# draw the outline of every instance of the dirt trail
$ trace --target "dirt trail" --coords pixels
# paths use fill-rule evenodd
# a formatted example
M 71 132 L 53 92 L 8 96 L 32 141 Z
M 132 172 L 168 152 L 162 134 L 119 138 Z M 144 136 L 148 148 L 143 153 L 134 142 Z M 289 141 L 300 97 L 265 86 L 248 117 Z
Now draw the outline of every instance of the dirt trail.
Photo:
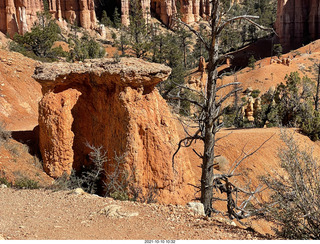
M 123 201 L 123 202 L 87 194 L 78 195 L 65 191 L 59 191 L 55 192 L 47 190 L 18 190 L 8 188 L 0 190 L 0 235 L 9 240 L 54 239 L 64 239 L 68 240 L 73 239 L 77 240 L 100 239 L 114 240 L 119 239 L 130 240 L 141 239 L 153 240 L 204 239 L 263 239 L 267 238 L 247 230 L 242 229 L 219 221 L 215 218 L 206 218 L 198 216 L 193 216 L 191 211 L 187 207 L 170 205 L 144 204 L 133 202 Z M 127 217 L 122 218 L 116 217 L 112 217 L 99 213 L 102 209 L 111 205 L 116 205 L 122 207 L 121 211 L 128 213 L 137 213 L 137 216 Z

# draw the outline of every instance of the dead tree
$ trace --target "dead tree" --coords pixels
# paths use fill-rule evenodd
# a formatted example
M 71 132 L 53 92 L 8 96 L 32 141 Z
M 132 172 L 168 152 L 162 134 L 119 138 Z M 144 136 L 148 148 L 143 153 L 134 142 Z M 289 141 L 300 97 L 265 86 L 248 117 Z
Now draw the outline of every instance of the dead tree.
M 174 157 L 181 147 L 187 147 L 197 140 L 202 140 L 204 144 L 203 154 L 197 153 L 202 160 L 201 190 L 201 202 L 203 203 L 206 215 L 210 216 L 213 210 L 212 203 L 214 198 L 213 193 L 215 185 L 220 179 L 225 181 L 232 176 L 218 176 L 214 174 L 213 170 L 215 154 L 215 146 L 217 142 L 216 135 L 219 130 L 223 127 L 223 123 L 219 123 L 219 118 L 224 112 L 223 103 L 236 92 L 239 91 L 239 88 L 231 90 L 221 97 L 217 97 L 217 92 L 225 88 L 241 84 L 234 82 L 224 85 L 218 86 L 217 82 L 219 78 L 217 67 L 225 60 L 227 56 L 219 54 L 219 38 L 224 28 L 229 25 L 236 22 L 246 21 L 263 30 L 271 30 L 273 29 L 263 27 L 252 20 L 260 18 L 257 16 L 246 15 L 236 16 L 228 16 L 233 5 L 232 3 L 226 9 L 223 0 L 211 0 L 212 10 L 211 15 L 209 18 L 207 25 L 211 32 L 209 42 L 197 31 L 189 25 L 176 18 L 174 19 L 186 27 L 200 39 L 209 55 L 209 58 L 207 67 L 208 77 L 206 85 L 206 89 L 203 95 L 202 104 L 199 104 L 198 101 L 189 101 L 197 105 L 201 111 L 197 119 L 198 125 L 198 130 L 193 134 L 188 134 L 188 136 L 180 141 L 177 151 L 173 157 L 173 167 L 174 165 Z M 227 184 L 227 191 L 232 191 L 232 186 Z
M 318 63 L 315 63 L 314 67 L 316 72 L 317 77 L 316 80 L 316 93 L 314 98 L 315 104 L 315 110 L 318 111 L 319 111 L 319 101 L 320 85 L 320 62 L 316 62 Z

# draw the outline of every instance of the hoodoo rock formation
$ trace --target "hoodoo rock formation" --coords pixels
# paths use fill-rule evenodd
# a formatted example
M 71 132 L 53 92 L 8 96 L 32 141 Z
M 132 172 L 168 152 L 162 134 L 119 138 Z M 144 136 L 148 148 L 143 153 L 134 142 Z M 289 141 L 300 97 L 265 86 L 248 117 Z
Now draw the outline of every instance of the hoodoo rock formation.
M 176 1 L 172 0 L 141 0 L 141 5 L 144 12 L 146 19 L 149 14 L 154 15 L 162 21 L 165 25 L 170 26 L 172 19 L 173 15 L 177 13 Z M 187 23 L 191 23 L 197 21 L 199 21 L 200 17 L 205 18 L 211 14 L 210 0 L 180 0 L 180 11 L 182 15 L 182 20 Z M 122 23 L 125 25 L 129 25 L 129 19 L 130 7 L 129 0 L 121 0 Z
M 186 184 L 194 181 L 190 162 L 187 155 L 179 154 L 176 160 L 175 171 L 172 166 L 172 156 L 176 149 L 179 138 L 177 131 L 177 124 L 166 103 L 154 87 L 169 76 L 171 69 L 163 65 L 150 63 L 137 59 L 121 59 L 120 63 L 110 59 L 103 59 L 101 60 L 92 60 L 82 63 L 64 63 L 42 64 L 35 69 L 34 77 L 42 86 L 43 97 L 39 105 L 39 115 L 40 147 L 46 172 L 51 176 L 58 177 L 65 172 L 70 173 L 72 168 L 79 170 L 84 166 L 91 163 L 88 156 L 91 150 L 85 143 L 98 147 L 102 146 L 107 152 L 109 160 L 104 167 L 107 172 L 112 172 L 116 163 L 115 156 L 125 156 L 124 168 L 135 174 L 136 183 L 146 192 L 149 186 L 156 185 L 160 194 L 159 201 L 166 203 L 184 203 L 193 193 L 194 189 Z
M 277 19 L 275 26 L 281 43 L 286 51 L 300 47 L 301 45 L 320 38 L 320 2 L 317 0 L 278 0 Z M 180 0 L 179 4 L 173 0 L 140 0 L 145 19 L 153 16 L 159 19 L 167 26 L 171 25 L 173 15 L 179 11 L 181 12 L 183 22 L 190 23 L 199 21 L 201 17 L 205 19 L 211 14 L 211 6 L 209 0 Z M 37 19 L 36 13 L 44 10 L 43 0 L 0 0 L 0 31 L 6 34 L 8 33 L 11 37 L 16 33 L 23 34 L 31 29 L 32 25 Z M 91 0 L 48 0 L 49 10 L 53 17 L 62 22 L 65 20 L 83 27 L 87 29 L 92 29 L 96 28 L 96 11 L 102 7 L 99 1 Z M 130 0 L 117 0 L 116 4 L 121 10 L 121 20 L 124 25 L 129 25 L 130 7 Z
M 30 30 L 33 24 L 37 19 L 37 12 L 40 12 L 44 10 L 43 0 L 0 0 L 0 31 L 6 34 L 8 33 L 11 37 L 16 33 L 23 34 Z M 101 8 L 99 1 L 91 0 L 48 0 L 48 5 L 49 11 L 53 17 L 62 22 L 66 20 L 70 23 L 76 24 L 87 29 L 92 29 L 96 28 L 96 9 Z M 141 0 L 141 5 L 145 18 L 150 18 L 151 15 L 160 19 L 165 25 L 170 26 L 173 16 L 177 11 L 176 1 L 172 0 Z M 180 0 L 180 11 L 182 15 L 182 20 L 187 23 L 191 23 L 199 20 L 200 17 L 206 18 L 211 12 L 209 0 Z M 121 10 L 121 19 L 123 24 L 127 26 L 129 25 L 130 6 L 130 0 L 121 0 L 119 3 Z
M 316 0 L 278 0 L 277 17 L 276 25 L 276 30 L 279 36 L 281 44 L 282 44 L 285 51 L 295 49 L 316 39 L 320 38 L 320 1 Z
M 37 12 L 42 11 L 43 9 L 43 0 L 35 0 L 31 1 L 23 0 L 0 0 L 0 31 L 11 36 L 12 36 L 16 33 L 22 34 L 28 31 L 32 25 L 33 22 L 37 20 Z
M 40 12 L 44 10 L 43 0 L 0 0 L 0 31 L 6 34 L 8 33 L 11 37 L 16 33 L 23 34 L 30 30 L 33 24 L 37 19 L 37 12 Z M 67 20 L 71 23 L 79 25 L 87 29 L 94 28 L 96 24 L 96 20 L 94 0 L 48 0 L 49 7 L 49 11 L 52 15 L 54 17 L 60 21 Z

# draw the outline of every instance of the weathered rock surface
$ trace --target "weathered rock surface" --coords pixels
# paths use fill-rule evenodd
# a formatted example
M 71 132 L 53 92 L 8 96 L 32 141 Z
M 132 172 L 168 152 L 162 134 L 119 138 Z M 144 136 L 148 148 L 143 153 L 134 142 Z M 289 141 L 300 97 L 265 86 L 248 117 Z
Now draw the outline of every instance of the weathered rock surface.
M 174 14 L 177 13 L 176 1 L 172 0 L 141 0 L 141 5 L 145 14 L 145 17 L 147 17 L 147 13 L 150 12 L 160 19 L 165 25 L 170 26 Z M 180 4 L 181 8 L 180 9 L 182 16 L 182 20 L 187 23 L 191 23 L 199 21 L 200 17 L 205 18 L 211 14 L 210 1 L 208 0 L 180 0 Z M 129 25 L 129 15 L 130 9 L 129 0 L 121 0 L 122 20 L 123 25 Z
M 39 121 L 40 133 L 39 137 L 41 138 L 40 143 L 40 147 L 43 160 L 51 163 L 44 163 L 44 170 L 52 177 L 57 177 L 61 176 L 61 172 L 71 173 L 72 165 L 74 156 L 73 149 L 72 150 L 74 135 L 71 129 L 72 129 L 73 117 L 71 111 L 81 94 L 79 91 L 71 88 L 59 93 L 55 93 L 51 92 L 47 93 L 39 103 L 39 111 L 40 117 Z
M 30 30 L 33 24 L 37 19 L 37 13 L 44 10 L 43 0 L 0 0 L 0 32 L 7 33 L 12 37 L 16 33 L 23 34 Z M 76 24 L 87 29 L 92 29 L 96 28 L 96 15 L 95 8 L 100 8 L 98 1 L 95 5 L 95 0 L 48 0 L 49 11 L 53 17 L 62 22 L 66 20 L 70 23 Z M 160 19 L 165 25 L 170 26 L 172 20 L 173 14 L 177 13 L 177 8 L 174 0 L 141 0 L 141 6 L 146 19 L 151 17 L 150 13 Z M 181 0 L 180 3 L 182 16 L 182 20 L 188 23 L 199 21 L 200 17 L 205 18 L 210 15 L 211 11 L 209 0 Z M 129 25 L 130 6 L 130 0 L 121 0 L 121 19 L 123 24 L 127 26 Z
M 33 24 L 37 19 L 37 12 L 44 11 L 43 0 L 0 0 L 0 32 L 7 33 L 12 37 L 16 33 L 23 34 L 30 30 Z M 96 20 L 94 0 L 48 0 L 49 10 L 53 17 L 54 17 L 60 21 L 67 20 L 71 23 L 79 25 L 87 29 L 94 28 L 96 24 Z
M 131 212 L 122 208 L 122 206 L 118 205 L 108 205 L 99 211 L 99 214 L 104 215 L 107 217 L 116 218 L 125 218 L 138 216 L 140 214 L 137 212 Z
M 37 18 L 36 12 L 43 10 L 43 0 L 35 0 L 31 1 L 23 0 L 0 0 L 0 31 L 4 33 L 8 33 L 11 37 L 16 33 L 22 34 L 31 29 L 32 24 Z
M 109 172 L 113 170 L 116 163 L 114 156 L 125 155 L 125 166 L 128 171 L 134 173 L 137 184 L 147 193 L 149 186 L 156 185 L 160 195 L 159 202 L 184 202 L 188 195 L 192 195 L 194 189 L 186 184 L 193 181 L 193 173 L 187 155 L 179 155 L 175 166 L 176 172 L 172 168 L 172 156 L 176 149 L 179 138 L 177 131 L 177 125 L 166 103 L 154 87 L 158 83 L 167 78 L 171 71 L 168 67 L 158 64 L 153 64 L 137 59 L 122 59 L 116 64 L 113 59 L 105 59 L 101 60 L 91 60 L 82 64 L 58 63 L 40 65 L 36 68 L 34 78 L 41 84 L 44 96 L 39 105 L 40 148 L 43 156 L 44 168 L 49 175 L 59 177 L 65 172 L 69 173 L 72 167 L 78 170 L 84 165 L 90 164 L 88 157 L 90 150 L 85 144 L 86 142 L 96 147 L 103 146 L 107 151 L 110 160 L 104 168 Z
M 24 56 L 20 53 L 10 52 L 0 48 L 0 120 L 6 124 L 8 130 L 32 130 L 38 124 L 37 120 L 38 114 L 38 103 L 42 97 L 41 90 L 41 86 L 35 80 L 31 78 L 32 74 L 37 62 Z
M 194 215 L 205 216 L 204 205 L 202 203 L 198 202 L 189 202 L 187 205 L 187 207 L 191 209 L 192 210 Z
M 301 46 L 319 38 L 320 36 L 320 2 L 317 0 L 278 0 L 277 17 L 276 26 L 276 30 L 280 38 L 280 41 L 283 46 L 285 51 L 295 49 Z

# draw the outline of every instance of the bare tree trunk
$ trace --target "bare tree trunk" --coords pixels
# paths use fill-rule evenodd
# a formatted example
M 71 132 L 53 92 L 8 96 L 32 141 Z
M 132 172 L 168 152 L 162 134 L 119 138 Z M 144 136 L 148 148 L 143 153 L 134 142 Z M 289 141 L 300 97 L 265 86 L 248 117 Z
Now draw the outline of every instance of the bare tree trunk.
M 182 22 L 180 19 L 176 19 L 178 22 L 183 24 L 200 39 L 209 55 L 207 70 L 208 70 L 208 77 L 206 90 L 206 94 L 201 94 L 205 102 L 203 105 L 198 103 L 197 101 L 192 101 L 192 103 L 198 105 L 201 109 L 201 117 L 198 118 L 199 128 L 193 136 L 189 135 L 180 141 L 177 150 L 173 156 L 173 169 L 174 167 L 174 158 L 177 153 L 184 143 L 184 147 L 189 147 L 195 140 L 202 140 L 204 144 L 203 155 L 201 155 L 196 152 L 197 155 L 202 158 L 202 166 L 201 184 L 200 188 L 201 194 L 200 200 L 204 207 L 206 215 L 210 216 L 212 211 L 213 191 L 214 186 L 221 178 L 229 178 L 233 176 L 233 171 L 230 175 L 219 176 L 218 174 L 214 175 L 213 168 L 215 155 L 214 152 L 216 142 L 220 139 L 216 139 L 216 134 L 223 125 L 218 123 L 219 116 L 223 114 L 222 103 L 236 92 L 241 88 L 237 88 L 217 99 L 217 91 L 233 85 L 238 85 L 238 82 L 229 83 L 225 85 L 217 86 L 218 74 L 217 70 L 219 61 L 225 57 L 219 57 L 219 36 L 224 28 L 230 24 L 238 20 L 245 20 L 259 28 L 265 30 L 273 30 L 259 25 L 250 19 L 257 19 L 257 16 L 246 15 L 242 15 L 228 18 L 226 15 L 232 7 L 232 4 L 226 12 L 221 11 L 222 0 L 214 0 L 210 1 L 206 0 L 207 13 L 209 14 L 209 8 L 212 8 L 210 20 L 208 20 L 211 31 L 211 36 L 209 44 L 200 33 L 187 24 Z M 246 157 L 253 154 L 249 154 L 237 163 L 237 167 Z M 232 192 L 228 192 L 230 196 Z M 234 206 L 229 205 L 234 209 Z
M 219 17 L 218 15 L 219 1 L 214 1 L 216 4 L 213 3 L 212 17 L 212 40 L 209 53 L 208 70 L 207 93 L 207 103 L 204 109 L 205 113 L 204 128 L 205 126 L 204 135 L 204 148 L 202 168 L 201 185 L 201 202 L 203 203 L 205 211 L 207 216 L 211 216 L 210 215 L 212 209 L 213 189 L 213 182 L 214 176 L 213 169 L 214 157 L 215 139 L 217 120 L 217 116 L 219 112 L 216 106 L 217 77 L 218 79 L 217 65 L 219 57 L 218 50 L 218 39 L 216 34 L 216 30 L 217 22 Z
M 319 92 L 320 88 L 320 63 L 318 63 L 317 65 L 316 63 L 317 73 L 317 84 L 316 88 L 315 103 L 315 110 L 318 111 L 319 109 L 319 94 L 320 90 Z

